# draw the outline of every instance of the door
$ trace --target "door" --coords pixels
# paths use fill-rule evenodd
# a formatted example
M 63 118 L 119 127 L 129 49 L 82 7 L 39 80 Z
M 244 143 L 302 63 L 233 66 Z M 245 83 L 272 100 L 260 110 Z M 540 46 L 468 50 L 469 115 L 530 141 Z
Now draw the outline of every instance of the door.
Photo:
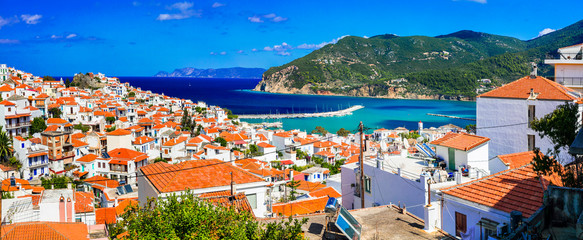
M 455 149 L 451 148 L 448 148 L 448 153 L 449 165 L 449 169 L 453 171 L 454 170 L 456 169 L 455 158 Z
M 467 231 L 467 220 L 466 215 L 462 214 L 458 212 L 455 212 L 455 220 L 456 232 L 456 236 L 461 237 L 461 234 L 459 233 L 466 233 Z

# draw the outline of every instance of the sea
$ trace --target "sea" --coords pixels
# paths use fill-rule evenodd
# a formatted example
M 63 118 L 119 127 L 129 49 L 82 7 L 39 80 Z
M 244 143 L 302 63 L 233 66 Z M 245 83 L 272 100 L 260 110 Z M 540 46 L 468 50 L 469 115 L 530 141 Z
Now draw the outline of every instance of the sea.
M 174 78 L 152 77 L 119 77 L 121 82 L 128 82 L 133 86 L 174 97 L 189 99 L 195 102 L 200 101 L 230 109 L 235 114 L 302 113 L 310 113 L 328 111 L 334 111 L 356 105 L 361 105 L 365 108 L 355 111 L 350 115 L 339 117 L 325 117 L 263 120 L 259 119 L 241 119 L 251 123 L 270 122 L 279 121 L 283 123 L 283 128 L 287 130 L 296 129 L 311 131 L 317 126 L 321 126 L 331 132 L 335 132 L 341 128 L 355 132 L 361 120 L 369 131 L 380 128 L 393 129 L 399 127 L 404 127 L 408 129 L 417 129 L 419 120 L 423 122 L 424 128 L 437 127 L 451 123 L 464 128 L 467 124 L 475 124 L 475 121 L 426 115 L 429 113 L 455 116 L 474 119 L 476 114 L 476 102 L 436 100 L 412 100 L 354 97 L 286 94 L 280 94 L 251 91 L 261 79 L 229 79 L 207 78 Z

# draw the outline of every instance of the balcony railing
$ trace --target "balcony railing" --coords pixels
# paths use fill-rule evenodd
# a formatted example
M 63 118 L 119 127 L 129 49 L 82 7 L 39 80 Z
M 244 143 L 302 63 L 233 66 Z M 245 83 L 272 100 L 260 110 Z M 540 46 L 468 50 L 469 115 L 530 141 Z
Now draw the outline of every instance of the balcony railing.
M 31 126 L 31 123 L 29 122 L 22 122 L 20 123 L 6 124 L 6 128 L 9 129 L 22 127 Z
M 552 60 L 583 60 L 583 54 L 579 53 L 549 53 L 548 55 L 547 53 L 545 59 Z
M 567 86 L 583 86 L 583 77 L 556 77 L 554 78 L 557 83 Z

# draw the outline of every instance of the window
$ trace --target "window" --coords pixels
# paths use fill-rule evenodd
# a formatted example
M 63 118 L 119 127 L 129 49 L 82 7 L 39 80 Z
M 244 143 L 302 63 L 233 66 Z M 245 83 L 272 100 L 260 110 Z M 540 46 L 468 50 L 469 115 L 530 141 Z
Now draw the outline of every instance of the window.
M 245 196 L 247 197 L 247 198 L 250 205 L 251 205 L 252 209 L 257 209 L 257 195 L 255 194 L 250 194 Z
M 527 135 L 528 139 L 528 151 L 533 151 L 535 147 L 535 135 Z
M 461 237 L 461 234 L 459 233 L 466 233 L 467 231 L 467 219 L 466 215 L 462 214 L 458 212 L 455 212 L 455 220 L 456 232 L 456 236 Z
M 533 105 L 529 105 L 528 108 L 528 123 L 530 124 L 535 118 L 535 106 Z
M 367 176 L 366 175 L 364 179 L 365 191 L 367 193 L 371 193 L 371 178 Z

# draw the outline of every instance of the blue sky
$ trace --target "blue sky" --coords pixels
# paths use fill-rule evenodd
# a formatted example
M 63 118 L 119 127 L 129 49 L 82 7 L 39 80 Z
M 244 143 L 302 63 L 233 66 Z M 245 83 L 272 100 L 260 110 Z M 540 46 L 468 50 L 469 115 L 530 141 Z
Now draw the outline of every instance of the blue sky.
M 368 36 L 390 33 L 402 36 L 419 35 L 435 36 L 466 29 L 515 37 L 525 40 L 537 37 L 542 30 L 549 31 L 562 28 L 581 20 L 580 14 L 557 11 L 566 5 L 571 9 L 582 9 L 583 1 L 577 0 L 534 1 L 520 0 L 412 0 L 402 1 L 382 0 L 344 1 L 340 0 L 294 1 L 240 1 L 212 0 L 162 1 L 156 0 L 46 1 L 2 0 L 0 11 L 0 62 L 40 75 L 71 75 L 76 72 L 102 72 L 112 76 L 150 76 L 161 70 L 168 71 L 184 67 L 210 68 L 231 67 L 267 67 L 285 64 L 345 35 Z

